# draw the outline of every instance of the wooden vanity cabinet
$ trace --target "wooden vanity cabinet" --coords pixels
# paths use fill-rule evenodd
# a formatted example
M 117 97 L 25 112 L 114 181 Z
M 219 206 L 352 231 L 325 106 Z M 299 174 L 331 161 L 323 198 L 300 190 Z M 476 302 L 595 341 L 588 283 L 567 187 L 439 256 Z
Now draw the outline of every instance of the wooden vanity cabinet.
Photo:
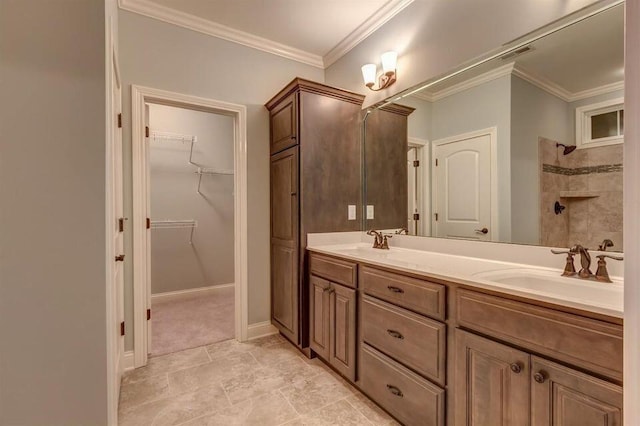
M 523 426 L 529 425 L 533 426 L 596 425 L 613 426 L 622 424 L 622 387 L 573 369 L 510 347 L 506 345 L 457 329 L 455 333 L 456 339 L 455 368 L 455 382 L 456 426 L 504 425 Z
M 271 179 L 271 322 L 293 343 L 303 349 L 309 347 L 309 287 L 305 256 L 306 234 L 312 232 L 360 231 L 361 220 L 347 220 L 348 205 L 356 205 L 356 211 L 362 211 L 360 123 L 361 109 L 364 96 L 302 79 L 295 79 L 265 105 L 269 112 L 270 125 Z
M 310 260 L 311 272 L 309 283 L 310 289 L 310 348 L 339 372 L 354 383 L 356 379 L 356 298 L 355 281 L 344 280 L 345 285 L 330 281 L 325 277 L 340 276 L 349 265 L 339 261 L 333 264 L 331 258 L 313 256 Z M 350 266 L 355 271 L 356 265 L 352 264 Z M 324 278 L 315 274 L 323 274 Z

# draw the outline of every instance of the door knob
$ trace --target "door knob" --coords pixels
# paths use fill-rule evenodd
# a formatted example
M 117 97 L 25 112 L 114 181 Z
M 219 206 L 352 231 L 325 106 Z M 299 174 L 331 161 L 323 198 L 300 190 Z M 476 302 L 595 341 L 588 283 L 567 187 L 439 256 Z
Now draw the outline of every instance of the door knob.
M 115 260 L 116 262 L 119 261 L 124 261 L 125 256 L 126 255 L 123 254 L 115 256 Z
M 481 229 L 476 229 L 475 231 L 476 233 L 487 234 L 489 232 L 488 228 L 485 227 Z

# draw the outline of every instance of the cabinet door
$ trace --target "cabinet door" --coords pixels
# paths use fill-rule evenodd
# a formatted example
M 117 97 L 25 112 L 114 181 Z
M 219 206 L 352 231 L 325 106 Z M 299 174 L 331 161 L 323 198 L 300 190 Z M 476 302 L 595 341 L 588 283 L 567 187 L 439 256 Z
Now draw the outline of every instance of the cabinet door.
M 270 127 L 271 133 L 270 137 L 271 143 L 271 154 L 274 154 L 292 146 L 297 144 L 297 93 L 294 93 L 286 98 L 270 112 Z
M 532 408 L 532 426 L 617 426 L 622 425 L 623 417 L 623 393 L 621 387 L 549 361 L 532 356 L 532 377 L 531 386 Z
M 331 286 L 330 282 L 316 276 L 312 275 L 310 281 L 310 347 L 314 352 L 327 361 L 329 360 L 330 342 L 330 294 Z
M 298 240 L 298 160 L 297 149 L 295 147 L 271 157 L 271 303 L 273 324 L 288 338 L 295 343 L 299 343 L 299 285 L 298 262 L 299 257 Z
M 330 328 L 331 332 L 330 347 L 330 357 L 329 362 L 342 374 L 355 383 L 356 375 L 356 292 L 355 290 L 338 284 L 332 283 L 330 293 Z
M 455 426 L 488 426 L 501 425 L 524 426 L 529 425 L 530 406 L 529 373 L 530 355 L 501 344 L 457 329 L 455 335 Z

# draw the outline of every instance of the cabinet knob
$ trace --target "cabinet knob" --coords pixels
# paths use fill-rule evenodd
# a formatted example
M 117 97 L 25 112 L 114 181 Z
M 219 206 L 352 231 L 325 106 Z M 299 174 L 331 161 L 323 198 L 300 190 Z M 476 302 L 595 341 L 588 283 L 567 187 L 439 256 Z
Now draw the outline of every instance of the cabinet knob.
M 521 373 L 522 369 L 522 367 L 520 363 L 512 363 L 510 366 L 510 368 L 512 372 L 517 374 Z
M 403 397 L 403 394 L 401 390 L 395 386 L 388 384 L 387 385 L 386 384 L 387 388 L 393 395 L 400 397 Z
M 538 383 L 544 383 L 546 380 L 546 375 L 542 372 L 538 372 L 534 374 L 534 380 Z
M 404 336 L 399 332 L 391 329 L 387 329 L 387 333 L 391 336 L 397 339 L 401 339 L 400 340 L 404 339 Z
M 404 290 L 400 288 L 393 286 L 388 286 L 387 288 L 391 291 L 395 293 L 404 293 Z

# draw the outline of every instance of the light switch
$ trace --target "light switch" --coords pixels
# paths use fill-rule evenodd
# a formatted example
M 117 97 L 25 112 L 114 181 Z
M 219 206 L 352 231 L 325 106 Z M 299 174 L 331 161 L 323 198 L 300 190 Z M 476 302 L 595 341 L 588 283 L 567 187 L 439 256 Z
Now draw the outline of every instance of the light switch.
M 374 219 L 374 206 L 372 205 L 367 205 L 366 212 L 367 219 L 372 220 L 370 219 Z
M 356 220 L 356 205 L 348 205 L 348 220 Z

